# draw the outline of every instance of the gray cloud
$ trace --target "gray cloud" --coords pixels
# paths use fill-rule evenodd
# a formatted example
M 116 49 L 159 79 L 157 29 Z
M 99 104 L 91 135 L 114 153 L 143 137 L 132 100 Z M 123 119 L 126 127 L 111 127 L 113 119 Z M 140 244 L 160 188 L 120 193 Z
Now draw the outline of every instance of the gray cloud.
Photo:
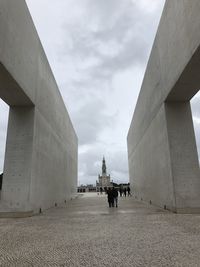
M 109 115 L 104 111 L 105 107 L 105 103 L 101 100 L 95 99 L 93 101 L 85 103 L 82 107 L 79 108 L 73 116 L 73 120 L 74 122 L 75 128 L 79 134 L 79 144 L 81 145 L 86 144 L 90 144 L 95 142 L 98 141 L 98 137 L 101 133 L 101 131 L 106 129 L 108 127 L 114 127 L 116 122 L 116 115 Z
M 79 71 L 83 72 L 92 73 L 90 77 L 92 80 L 97 78 L 104 79 L 111 76 L 114 71 L 123 70 L 134 64 L 145 64 L 151 45 L 155 32 L 155 28 L 157 21 L 155 18 L 155 14 L 146 13 L 144 18 L 144 11 L 137 2 L 128 0 L 108 1 L 94 1 L 88 0 L 86 3 L 84 15 L 84 20 L 75 21 L 71 24 L 65 23 L 62 30 L 66 32 L 66 43 L 63 47 L 61 55 L 66 54 L 66 47 L 70 46 L 69 50 L 71 55 L 73 55 L 73 59 L 78 61 L 79 65 Z M 90 65 L 85 64 L 86 60 L 94 63 Z
M 0 98 L 0 173 L 3 172 L 4 156 L 5 152 L 6 140 L 7 131 L 8 115 L 8 107 Z
M 197 147 L 199 159 L 200 162 L 200 90 L 199 93 L 194 97 L 193 98 L 191 102 L 192 113 L 193 117 L 194 126 L 196 141 Z
M 199 93 L 195 95 L 195 98 L 194 96 L 191 102 L 192 112 L 194 117 L 199 117 L 200 119 L 200 91 Z
M 198 123 L 194 123 L 195 130 L 195 134 L 197 147 L 199 159 L 200 162 L 200 123 L 196 124 Z

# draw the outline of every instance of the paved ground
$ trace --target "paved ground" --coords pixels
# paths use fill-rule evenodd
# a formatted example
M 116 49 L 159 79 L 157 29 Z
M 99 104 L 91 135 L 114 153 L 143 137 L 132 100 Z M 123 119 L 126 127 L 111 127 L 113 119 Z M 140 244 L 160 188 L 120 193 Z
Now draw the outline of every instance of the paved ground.
M 132 198 L 120 199 L 119 208 L 108 208 L 105 196 L 100 196 L 92 193 L 71 201 L 65 206 L 49 210 L 39 216 L 23 219 L 0 219 L 0 266 L 17 266 L 22 267 L 35 266 L 39 266 L 43 267 L 48 266 L 90 266 L 92 267 L 99 266 L 124 267 L 129 266 L 150 266 L 154 267 L 161 266 L 178 266 L 200 266 L 200 215 L 176 215 L 136 201 Z

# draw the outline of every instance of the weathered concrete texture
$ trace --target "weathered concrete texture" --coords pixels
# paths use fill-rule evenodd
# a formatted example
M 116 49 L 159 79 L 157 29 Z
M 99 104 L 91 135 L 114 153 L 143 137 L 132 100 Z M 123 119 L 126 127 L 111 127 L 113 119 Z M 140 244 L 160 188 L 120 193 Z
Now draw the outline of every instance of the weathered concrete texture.
M 94 197 L 85 197 L 71 201 L 68 205 L 46 211 L 40 216 L 34 216 L 30 218 L 20 219 L 15 220 L 11 219 L 0 219 L 1 236 L 0 243 L 0 266 L 5 267 L 27 267 L 31 266 L 38 267 L 42 266 L 91 267 L 103 266 L 112 267 L 168 267 L 194 267 L 199 266 L 200 258 L 200 215 L 193 215 L 175 214 L 155 207 L 146 205 L 142 202 L 134 201 L 133 198 L 119 198 L 119 208 L 108 208 L 107 198 L 104 196 Z
M 198 15 L 200 11 L 200 2 L 196 0 L 192 1 L 180 0 L 170 0 L 166 2 L 158 30 L 147 67 L 142 86 L 128 135 L 128 149 L 130 176 L 131 183 L 139 198 L 143 198 L 147 201 L 153 200 L 159 206 L 166 206 L 173 211 L 182 212 L 200 212 L 200 176 L 198 159 L 193 126 L 189 100 L 198 92 L 200 85 L 199 73 L 200 69 L 200 33 L 198 30 L 200 26 L 200 19 Z
M 76 191 L 77 181 L 77 138 L 65 106 L 43 49 L 38 36 L 26 4 L 24 0 L 0 0 L 0 96 L 10 107 L 4 171 L 2 194 L 0 209 L 25 212 L 38 212 L 40 208 L 45 209 L 70 199 Z
M 175 206 L 173 183 L 171 170 L 171 166 L 170 153 L 168 145 L 168 137 L 166 123 L 165 113 L 165 109 L 166 108 L 162 107 L 152 122 L 147 131 L 141 140 L 137 147 L 137 153 L 133 153 L 129 159 L 130 175 L 133 175 L 134 180 L 131 180 L 131 185 L 134 185 L 133 189 L 134 193 L 139 199 L 143 199 L 151 202 L 156 203 L 159 198 L 159 204 L 162 208 L 166 204 L 168 208 L 173 209 Z M 159 136 L 157 132 L 159 128 Z

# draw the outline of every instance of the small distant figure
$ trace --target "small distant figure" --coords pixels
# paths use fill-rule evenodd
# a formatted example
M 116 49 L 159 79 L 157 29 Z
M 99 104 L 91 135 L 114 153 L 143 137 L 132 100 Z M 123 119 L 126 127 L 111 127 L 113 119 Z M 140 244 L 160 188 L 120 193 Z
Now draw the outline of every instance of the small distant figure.
M 118 206 L 118 190 L 117 189 L 113 187 L 112 191 L 114 200 L 114 204 L 117 208 Z
M 126 197 L 127 190 L 125 186 L 124 191 L 124 196 Z
M 109 189 L 108 187 L 107 194 L 107 200 L 108 198 L 109 207 L 114 207 L 114 199 L 113 192 L 110 187 Z
M 103 193 L 103 189 L 104 188 L 100 187 L 100 192 L 101 196 Z
M 130 190 L 131 191 L 130 187 L 128 186 L 127 188 L 128 196 L 131 196 Z
M 120 196 L 121 198 L 123 194 L 123 190 L 121 186 L 119 190 Z

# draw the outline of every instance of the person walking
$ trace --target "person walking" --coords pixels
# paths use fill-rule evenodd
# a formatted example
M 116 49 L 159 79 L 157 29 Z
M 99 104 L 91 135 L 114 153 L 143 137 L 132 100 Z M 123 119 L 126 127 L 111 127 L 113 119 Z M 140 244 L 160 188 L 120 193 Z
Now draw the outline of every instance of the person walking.
M 131 196 L 130 191 L 131 191 L 129 185 L 127 188 L 128 196 Z
M 125 186 L 124 191 L 124 195 L 126 198 L 126 194 L 127 190 Z
M 114 207 L 114 201 L 113 192 L 110 187 L 109 187 L 107 191 L 107 200 L 108 198 L 109 207 Z
M 114 204 L 117 208 L 118 206 L 118 190 L 117 189 L 113 187 L 113 191 L 112 189 L 113 192 Z
M 120 197 L 122 197 L 123 192 L 123 188 L 121 186 L 119 190 L 120 194 Z

